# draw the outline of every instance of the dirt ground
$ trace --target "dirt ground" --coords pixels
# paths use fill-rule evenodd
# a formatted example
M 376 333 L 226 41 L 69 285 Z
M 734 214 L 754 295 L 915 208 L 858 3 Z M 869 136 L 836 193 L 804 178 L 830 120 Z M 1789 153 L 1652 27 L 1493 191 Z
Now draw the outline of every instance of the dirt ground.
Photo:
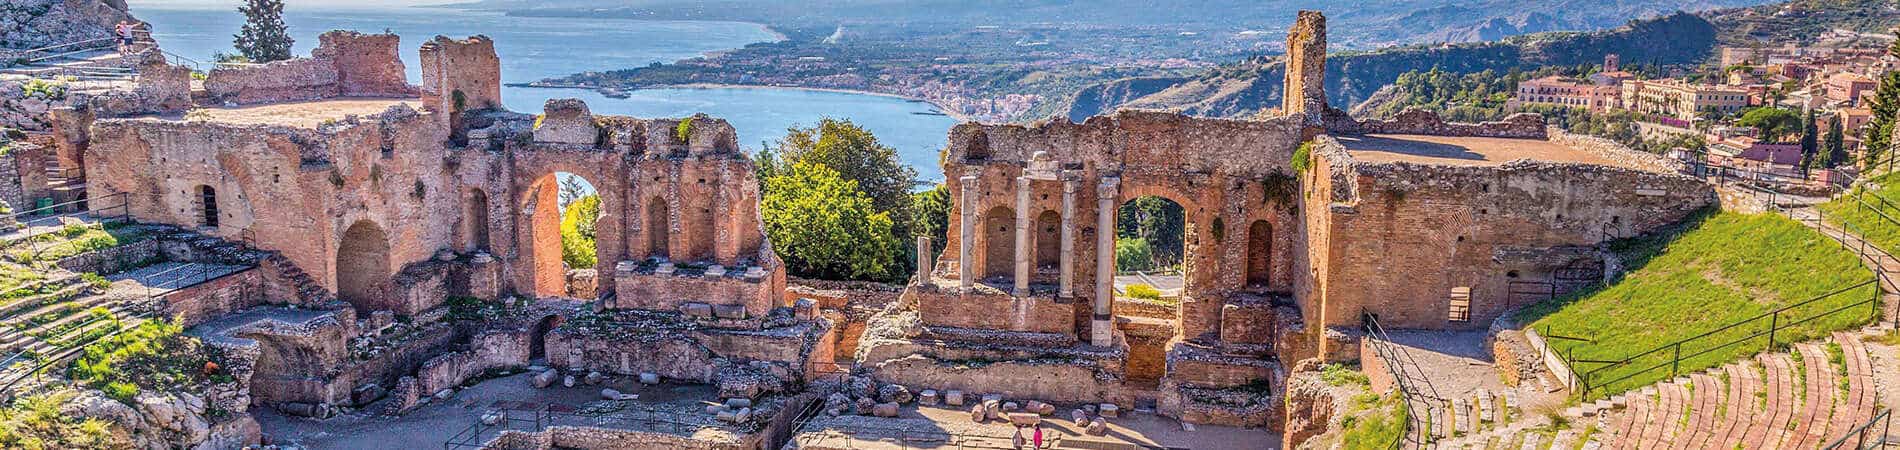
M 1012 449 L 1013 427 L 1004 421 L 973 422 L 966 407 L 911 405 L 902 407 L 897 418 L 881 418 L 861 416 L 818 417 L 794 439 L 810 448 L 846 448 L 872 450 L 925 448 Z M 1057 413 L 1041 419 L 1046 441 L 1045 448 L 1136 448 L 1128 444 L 1136 444 L 1150 448 L 1187 449 L 1280 449 L 1280 435 L 1265 430 L 1215 426 L 1196 426 L 1194 431 L 1186 431 L 1180 422 L 1146 412 L 1127 412 L 1108 421 L 1108 432 L 1103 436 L 1086 435 L 1068 416 L 1080 405 L 1058 405 Z
M 604 387 L 612 387 L 626 393 L 639 394 L 642 402 L 697 404 L 701 400 L 711 401 L 717 393 L 709 386 L 664 384 L 656 386 L 641 386 L 628 377 L 619 377 L 600 386 L 577 385 L 571 389 L 557 385 L 544 389 L 535 389 L 530 385 L 531 374 L 526 372 L 489 380 L 459 391 L 447 400 L 433 400 L 400 417 L 378 417 L 361 410 L 347 412 L 326 420 L 286 416 L 267 406 L 253 409 L 269 444 L 291 444 L 310 449 L 408 449 L 412 450 L 444 448 L 445 442 L 465 431 L 497 402 L 549 403 L 579 407 L 600 399 L 599 392 Z M 471 439 L 456 439 L 478 444 L 494 437 L 500 430 L 491 430 Z M 376 410 L 381 402 L 370 405 L 366 410 Z M 522 423 L 517 429 L 532 426 Z
M 334 99 L 304 102 L 296 102 L 234 107 L 216 107 L 195 109 L 191 116 L 174 114 L 165 118 L 176 120 L 181 119 L 194 120 L 200 118 L 217 123 L 275 125 L 299 127 L 315 127 L 326 121 L 341 120 L 350 115 L 364 116 L 380 113 L 397 104 L 406 104 L 413 108 L 420 107 L 419 101 L 414 99 L 361 98 L 357 99 Z
M 1427 382 L 1442 398 L 1472 398 L 1477 391 L 1484 390 L 1507 396 L 1513 405 L 1523 405 L 1527 411 L 1542 407 L 1555 407 L 1563 403 L 1563 392 L 1545 393 L 1533 383 L 1524 383 L 1517 387 L 1506 386 L 1500 377 L 1485 345 L 1487 332 L 1482 330 L 1457 332 L 1445 331 L 1402 330 L 1387 333 L 1396 344 L 1404 348 L 1430 378 Z

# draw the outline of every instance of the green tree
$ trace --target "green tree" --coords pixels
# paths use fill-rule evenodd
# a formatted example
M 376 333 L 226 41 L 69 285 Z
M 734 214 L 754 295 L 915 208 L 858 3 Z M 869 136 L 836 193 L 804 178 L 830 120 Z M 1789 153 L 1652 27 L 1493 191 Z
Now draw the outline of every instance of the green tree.
M 1811 110 L 1802 118 L 1801 125 L 1800 147 L 1802 158 L 1800 165 L 1804 173 L 1810 170 L 1822 167 L 1819 151 L 1819 136 L 1815 113 Z
M 558 204 L 565 208 L 568 205 L 591 192 L 593 189 L 586 184 L 580 177 L 566 174 L 559 177 Z
M 844 179 L 840 172 L 816 162 L 797 162 L 781 168 L 770 178 L 764 180 L 764 193 L 760 206 L 762 218 L 774 248 L 783 258 L 792 274 L 804 277 L 888 281 L 894 275 L 892 261 L 899 253 L 900 244 L 892 231 L 893 224 L 888 213 L 874 209 L 871 198 L 861 191 L 856 181 Z
M 913 194 L 911 215 L 916 221 L 917 236 L 929 237 L 932 241 L 932 254 L 940 254 L 946 245 L 948 218 L 951 212 L 950 194 L 945 184 L 939 182 L 934 188 Z
M 245 0 L 244 5 L 239 7 L 238 11 L 245 16 L 245 22 L 234 40 L 235 49 L 251 62 L 264 63 L 290 59 L 293 41 L 282 18 L 283 0 Z
M 597 264 L 596 245 L 596 222 L 599 215 L 599 195 L 585 195 L 566 205 L 563 209 L 560 227 L 562 242 L 562 254 L 563 260 L 569 268 L 578 269 L 594 268 Z
M 1155 268 L 1152 248 L 1144 238 L 1117 238 L 1115 243 L 1116 259 L 1116 267 L 1118 271 L 1147 271 Z
M 1796 134 L 1801 128 L 1801 118 L 1791 110 L 1773 107 L 1762 107 L 1753 109 L 1745 113 L 1736 123 L 1741 126 L 1752 127 L 1758 130 L 1762 140 L 1768 142 L 1780 142 L 1782 138 Z
M 1849 157 L 1845 149 L 1843 127 L 1839 115 L 1830 116 L 1828 128 L 1823 143 L 1823 149 L 1825 156 L 1822 163 L 1822 167 L 1830 169 L 1835 168 L 1848 161 Z
M 916 171 L 901 163 L 894 148 L 880 142 L 871 132 L 848 120 L 822 118 L 814 128 L 790 127 L 786 135 L 773 144 L 768 145 L 755 158 L 763 180 L 801 163 L 822 165 L 837 172 L 843 179 L 854 180 L 860 192 L 870 199 L 872 210 L 887 215 L 892 223 L 891 231 L 894 239 L 906 240 L 921 233 L 912 216 L 912 189 L 916 181 Z M 887 263 L 893 267 L 892 274 L 908 273 L 914 263 L 913 246 L 902 245 Z
M 1184 212 L 1181 206 L 1172 201 L 1153 196 L 1145 196 L 1131 200 L 1118 210 L 1117 238 L 1140 239 L 1148 250 L 1150 262 L 1142 267 L 1151 268 L 1168 268 L 1180 263 L 1183 252 Z M 1124 266 L 1121 270 L 1147 270 Z
M 1896 115 L 1900 113 L 1900 71 L 1890 71 L 1883 75 L 1871 104 L 1872 117 L 1862 133 L 1865 150 L 1863 154 L 1863 164 L 1872 169 L 1875 165 L 1885 161 L 1890 150 Z

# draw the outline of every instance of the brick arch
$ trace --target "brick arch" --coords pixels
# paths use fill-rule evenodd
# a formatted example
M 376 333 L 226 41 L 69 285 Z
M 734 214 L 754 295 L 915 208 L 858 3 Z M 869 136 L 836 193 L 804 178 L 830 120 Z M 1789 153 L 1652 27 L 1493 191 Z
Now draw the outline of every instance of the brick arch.
M 339 298 L 351 304 L 360 312 L 387 309 L 383 297 L 392 274 L 390 267 L 390 247 L 387 235 L 381 226 L 370 220 L 364 219 L 354 223 L 340 236 L 335 254 L 336 290 Z
M 1013 277 L 1014 273 L 1015 230 L 1015 214 L 1013 209 L 1008 206 L 997 205 L 985 212 L 979 223 L 979 233 L 985 240 L 982 246 L 984 250 L 982 270 L 979 278 Z
M 466 251 L 487 251 L 491 248 L 490 211 L 491 213 L 489 197 L 486 191 L 480 188 L 469 188 L 464 196 L 462 224 L 460 228 L 462 247 Z
M 579 177 L 593 187 L 600 198 L 600 216 L 596 224 L 595 252 L 597 260 L 596 269 L 612 267 L 615 253 L 609 253 L 608 248 L 616 244 L 617 234 L 600 231 L 613 225 L 607 218 L 618 213 L 617 197 L 609 186 L 586 174 L 595 172 L 572 172 L 565 170 L 549 170 L 531 180 L 520 191 L 518 228 L 517 251 L 526 261 L 517 270 L 527 270 L 525 291 L 538 297 L 578 295 L 585 298 L 598 297 L 598 292 L 572 293 L 567 291 L 566 275 L 567 269 L 562 258 L 560 227 L 561 211 L 558 198 L 559 184 L 557 174 L 565 172 Z

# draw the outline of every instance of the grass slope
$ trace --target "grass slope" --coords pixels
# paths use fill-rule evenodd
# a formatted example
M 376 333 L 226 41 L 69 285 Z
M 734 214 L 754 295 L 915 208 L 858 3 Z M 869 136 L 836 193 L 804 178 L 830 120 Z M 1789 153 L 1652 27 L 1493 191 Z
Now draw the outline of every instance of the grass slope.
M 1857 187 L 1836 199 L 1818 206 L 1830 223 L 1838 224 L 1847 223 L 1851 230 L 1862 235 L 1865 240 L 1891 253 L 1900 250 L 1900 174 L 1883 175 Z
M 1779 214 L 1705 213 L 1685 222 L 1677 232 L 1628 239 L 1612 244 L 1627 266 L 1627 272 L 1618 280 L 1527 308 L 1518 317 L 1532 320 L 1529 326 L 1542 333 L 1595 339 L 1594 343 L 1552 339 L 1551 344 L 1574 360 L 1621 360 L 1684 339 L 1872 279 L 1873 275 L 1855 255 L 1827 237 Z M 1765 349 L 1767 337 L 1743 338 L 1769 328 L 1766 320 L 1725 330 L 1682 345 L 1679 374 L 1724 364 Z M 1631 364 L 1607 368 L 1591 376 L 1591 399 L 1644 386 L 1669 377 L 1673 350 L 1665 350 L 1636 358 Z M 1780 344 L 1825 336 L 1827 332 L 1865 323 L 1875 315 L 1871 306 L 1831 313 L 1776 332 L 1775 341 Z M 1780 325 L 1815 316 L 1876 296 L 1877 286 L 1869 284 L 1782 313 Z M 1578 363 L 1585 373 L 1606 364 Z

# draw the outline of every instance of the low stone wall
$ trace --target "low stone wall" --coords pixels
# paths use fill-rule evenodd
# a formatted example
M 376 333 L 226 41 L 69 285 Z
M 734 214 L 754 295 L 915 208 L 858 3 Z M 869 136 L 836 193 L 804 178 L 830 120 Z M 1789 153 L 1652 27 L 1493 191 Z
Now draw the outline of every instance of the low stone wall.
M 241 104 L 301 101 L 337 97 L 407 97 L 416 95 L 416 89 L 406 84 L 402 61 L 398 58 L 398 37 L 392 34 L 369 35 L 350 31 L 331 31 L 320 36 L 320 43 L 309 58 L 296 58 L 259 65 L 217 68 L 210 71 L 202 85 L 214 101 Z
M 72 272 L 110 274 L 124 271 L 161 257 L 159 249 L 161 242 L 157 239 L 146 239 L 131 243 L 79 254 L 61 259 L 55 263 L 58 267 Z
M 529 362 L 529 338 L 527 330 L 492 330 L 472 336 L 469 346 L 472 350 L 447 353 L 431 358 L 422 364 L 417 373 L 419 392 L 425 395 L 454 387 L 491 369 L 524 366 Z
M 252 267 L 241 271 L 172 292 L 164 297 L 164 304 L 169 314 L 180 326 L 189 327 L 261 304 L 261 297 L 263 278 L 260 271 Z
M 715 306 L 738 306 L 743 308 L 744 317 L 721 317 L 738 319 L 763 317 L 776 305 L 780 294 L 773 287 L 782 283 L 773 283 L 769 276 L 762 278 L 747 278 L 734 273 L 719 275 L 691 274 L 680 272 L 665 274 L 616 269 L 614 283 L 615 307 L 679 313 L 687 302 Z
M 739 436 L 724 432 L 697 433 L 691 436 L 679 436 L 668 434 L 592 427 L 552 426 L 543 431 L 534 433 L 510 430 L 503 432 L 495 438 L 483 444 L 482 450 L 542 450 L 565 449 L 603 450 L 749 450 L 758 447 L 758 436 Z
M 1687 169 L 1684 162 L 1655 154 L 1634 150 L 1610 140 L 1592 136 L 1569 133 L 1553 127 L 1549 131 L 1551 141 L 1573 148 L 1585 151 L 1626 166 L 1662 173 L 1680 173 Z
M 1343 129 L 1328 130 L 1342 134 L 1396 134 L 1542 139 L 1547 139 L 1547 125 L 1542 116 L 1530 113 L 1517 113 L 1506 117 L 1501 121 L 1469 123 L 1446 122 L 1437 113 L 1422 109 L 1408 109 L 1389 119 L 1370 119 L 1344 125 L 1335 125 Z
M 872 378 L 881 383 L 905 385 L 915 391 L 926 389 L 965 391 L 967 396 L 972 393 L 994 393 L 1013 399 L 1031 399 L 1061 403 L 1112 403 L 1132 408 L 1133 395 L 1123 389 L 1121 379 L 1110 368 L 1093 365 L 1088 361 L 1065 359 L 1019 359 L 988 361 L 944 361 L 921 355 L 912 356 L 876 363 Z M 1098 365 L 1111 362 L 1097 360 Z
M 914 295 L 920 317 L 926 325 L 993 330 L 1074 335 L 1077 304 L 1059 300 L 1051 295 L 1035 296 L 1016 296 L 998 291 L 983 289 L 960 293 L 953 288 L 942 290 L 931 284 L 912 287 L 910 294 Z

